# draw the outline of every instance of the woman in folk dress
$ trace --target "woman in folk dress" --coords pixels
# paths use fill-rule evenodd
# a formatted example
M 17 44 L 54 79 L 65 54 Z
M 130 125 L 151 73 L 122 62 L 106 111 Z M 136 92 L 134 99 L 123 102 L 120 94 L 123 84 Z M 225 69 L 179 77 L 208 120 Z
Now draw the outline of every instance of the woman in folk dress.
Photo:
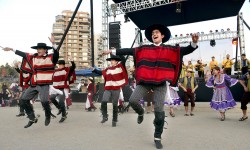
M 216 110 L 220 112 L 221 116 L 221 121 L 224 121 L 225 119 L 225 111 L 236 106 L 236 103 L 230 91 L 229 87 L 233 86 L 234 85 L 239 81 L 235 79 L 234 79 L 229 76 L 225 74 L 222 74 L 219 67 L 216 66 L 213 70 L 213 76 L 210 77 L 206 84 L 206 86 L 210 88 L 214 88 L 214 93 L 212 99 L 210 103 L 211 108 Z
M 164 103 L 165 105 L 169 105 L 170 109 L 169 112 L 170 116 L 175 117 L 174 110 L 174 106 L 180 106 L 181 102 L 181 99 L 178 94 L 177 91 L 179 91 L 178 87 L 174 87 L 170 86 L 170 85 L 168 82 L 166 83 L 168 87 L 167 86 L 166 101 Z

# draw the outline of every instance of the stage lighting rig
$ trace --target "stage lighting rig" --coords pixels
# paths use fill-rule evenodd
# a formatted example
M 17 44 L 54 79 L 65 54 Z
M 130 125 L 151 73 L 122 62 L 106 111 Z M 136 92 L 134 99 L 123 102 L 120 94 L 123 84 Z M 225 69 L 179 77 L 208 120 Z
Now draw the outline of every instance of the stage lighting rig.
M 238 43 L 238 38 L 233 38 L 232 40 L 232 44 L 235 45 L 239 44 Z
M 214 47 L 216 44 L 215 40 L 210 40 L 210 46 Z

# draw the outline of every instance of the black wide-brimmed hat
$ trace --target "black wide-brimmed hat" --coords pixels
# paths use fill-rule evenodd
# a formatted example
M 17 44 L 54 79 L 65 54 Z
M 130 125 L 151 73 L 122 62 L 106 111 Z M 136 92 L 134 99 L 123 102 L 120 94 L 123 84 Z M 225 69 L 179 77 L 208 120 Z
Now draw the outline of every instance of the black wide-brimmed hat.
M 152 36 L 152 31 L 156 29 L 157 29 L 162 33 L 160 34 L 164 35 L 164 39 L 163 37 L 162 42 L 163 43 L 167 42 L 170 38 L 171 34 L 170 30 L 165 26 L 160 24 L 153 24 L 146 28 L 145 33 L 146 38 L 151 42 L 153 43 Z
M 65 65 L 65 61 L 63 60 L 58 60 L 58 63 L 57 64 Z
M 115 55 L 111 55 L 111 57 L 106 59 L 108 61 L 114 60 L 119 61 L 121 61 L 121 58 L 120 57 Z
M 37 45 L 35 46 L 30 47 L 33 49 L 43 48 L 48 50 L 53 48 L 51 47 L 46 45 L 46 43 L 37 43 Z

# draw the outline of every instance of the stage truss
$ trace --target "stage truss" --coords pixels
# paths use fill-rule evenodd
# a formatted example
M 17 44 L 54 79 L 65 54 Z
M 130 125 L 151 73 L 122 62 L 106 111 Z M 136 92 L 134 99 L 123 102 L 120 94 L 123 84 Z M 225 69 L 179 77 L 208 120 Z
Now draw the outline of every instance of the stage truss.
M 107 39 L 104 43 L 103 48 L 105 49 L 109 46 L 107 45 L 108 41 L 108 16 L 109 17 L 113 16 L 115 19 L 116 15 L 124 14 L 132 12 L 139 11 L 146 9 L 162 6 L 186 1 L 188 0 L 131 0 L 119 3 L 108 5 L 108 0 L 102 0 L 103 4 L 103 9 L 102 7 L 103 13 L 102 19 L 103 31 L 104 39 Z M 238 18 L 239 18 L 237 22 L 237 31 L 226 31 L 216 32 L 205 34 L 199 34 L 199 41 L 207 41 L 214 40 L 231 39 L 238 38 L 239 40 L 240 54 L 241 54 L 245 53 L 245 49 L 244 30 L 244 26 L 243 21 L 244 21 L 242 13 L 239 13 Z M 191 35 L 184 35 L 182 36 L 177 37 L 173 37 L 165 44 L 169 44 L 171 45 L 187 43 L 191 42 Z M 147 41 L 141 41 L 141 42 L 137 44 L 149 44 L 149 42 Z
M 214 40 L 231 39 L 237 38 L 238 36 L 237 31 L 225 31 L 221 32 L 217 32 L 205 34 L 196 33 L 199 35 L 199 42 Z M 187 35 L 185 36 L 181 36 L 172 38 L 171 37 L 169 41 L 164 44 L 166 44 L 173 45 L 186 43 L 190 43 L 192 40 L 191 35 Z M 143 44 L 150 44 L 150 42 L 144 39 L 145 41 L 144 40 Z
M 109 14 L 110 16 L 114 16 L 126 13 L 135 12 L 133 11 L 138 11 L 151 8 L 167 5 L 177 3 L 179 3 L 187 0 L 130 0 L 128 1 L 122 2 L 120 3 L 112 4 L 109 6 L 109 10 L 111 10 Z

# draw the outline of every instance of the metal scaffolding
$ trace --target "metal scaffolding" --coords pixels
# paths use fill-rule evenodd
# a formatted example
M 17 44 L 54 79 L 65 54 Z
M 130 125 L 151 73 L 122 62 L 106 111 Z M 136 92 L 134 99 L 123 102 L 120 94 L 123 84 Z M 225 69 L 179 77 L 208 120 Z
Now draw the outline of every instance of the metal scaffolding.
M 110 14 L 110 16 L 115 16 L 121 14 L 128 13 L 132 12 L 146 9 L 151 8 L 162 6 L 170 4 L 177 3 L 184 1 L 187 1 L 185 0 L 128 0 L 130 1 L 125 1 L 120 3 L 112 4 L 110 5 L 109 9 L 112 10 Z
M 243 24 L 244 21 L 242 12 L 241 14 L 240 12 L 237 18 L 238 20 L 238 25 L 239 29 L 238 27 L 239 41 L 240 51 L 240 55 L 243 54 L 245 54 L 245 47 L 244 32 L 244 22 Z
M 109 11 L 108 4 L 108 0 L 102 0 L 102 43 L 103 41 L 102 47 L 103 45 L 103 50 L 108 50 L 108 21 Z M 100 61 L 101 61 L 105 60 L 107 56 L 102 56 L 98 55 L 100 56 Z M 106 67 L 106 62 L 105 64 L 104 62 L 102 67 Z
M 103 27 L 103 35 L 108 39 L 107 34 L 108 30 L 107 31 L 108 25 L 107 18 L 110 16 L 116 17 L 116 15 L 129 13 L 142 10 L 160 6 L 167 5 L 175 3 L 177 4 L 184 1 L 188 1 L 186 0 L 132 0 L 126 1 L 119 3 L 108 5 L 108 0 L 103 0 L 103 15 Z M 239 13 L 238 17 L 237 26 L 238 26 L 237 31 L 222 31 L 214 32 L 206 34 L 199 34 L 199 41 L 208 41 L 213 40 L 230 39 L 239 38 L 240 51 L 240 55 L 241 54 L 245 53 L 245 48 L 244 31 L 243 24 L 247 25 L 246 24 L 243 18 L 242 13 Z M 192 41 L 191 36 L 192 35 L 183 35 L 185 36 L 173 37 L 165 44 L 175 45 L 176 44 L 188 43 Z M 107 42 L 106 45 L 102 45 L 106 48 L 103 49 L 109 48 L 107 44 L 108 40 L 103 41 Z M 143 41 L 143 44 L 149 44 L 149 42 L 147 41 Z

